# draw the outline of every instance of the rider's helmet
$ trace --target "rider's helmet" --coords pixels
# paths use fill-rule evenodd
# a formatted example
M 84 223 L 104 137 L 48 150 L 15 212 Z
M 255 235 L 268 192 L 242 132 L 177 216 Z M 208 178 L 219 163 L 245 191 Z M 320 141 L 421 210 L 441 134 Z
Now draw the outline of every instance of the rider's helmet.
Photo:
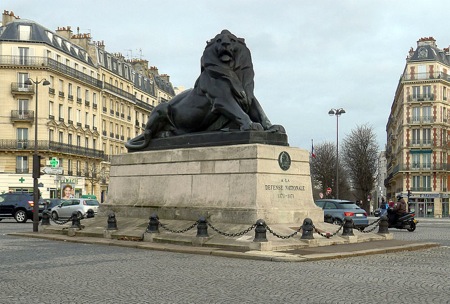
M 404 197 L 400 194 L 398 195 L 397 195 L 396 199 L 397 197 L 397 201 L 399 201 Z

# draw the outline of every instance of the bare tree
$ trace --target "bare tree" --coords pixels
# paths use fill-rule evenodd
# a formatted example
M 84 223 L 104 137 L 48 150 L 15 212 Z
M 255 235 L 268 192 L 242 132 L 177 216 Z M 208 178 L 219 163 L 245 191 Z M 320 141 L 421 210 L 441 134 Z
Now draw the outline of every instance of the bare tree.
M 83 171 L 85 178 L 89 183 L 91 186 L 91 194 L 94 194 L 94 185 L 97 184 L 101 183 L 105 183 L 105 181 L 109 179 L 109 172 L 106 166 L 105 166 L 101 163 L 96 162 L 92 161 L 93 162 L 86 162 L 85 167 Z
M 333 143 L 325 142 L 314 147 L 316 157 L 311 158 L 310 166 L 313 191 L 314 200 L 319 198 L 319 193 L 326 194 L 326 190 L 328 187 L 335 188 L 336 168 L 336 147 Z M 349 185 L 348 187 L 347 175 L 341 163 L 339 165 L 339 180 L 340 198 L 347 198 L 351 195 Z M 328 197 L 334 197 L 333 193 Z
M 376 136 L 373 130 L 373 127 L 366 125 L 358 126 L 344 139 L 342 151 L 342 159 L 345 167 L 348 172 L 357 199 L 363 201 L 363 208 L 368 212 L 370 212 L 370 204 L 367 199 L 375 185 L 376 171 L 377 157 L 379 148 L 376 140 Z

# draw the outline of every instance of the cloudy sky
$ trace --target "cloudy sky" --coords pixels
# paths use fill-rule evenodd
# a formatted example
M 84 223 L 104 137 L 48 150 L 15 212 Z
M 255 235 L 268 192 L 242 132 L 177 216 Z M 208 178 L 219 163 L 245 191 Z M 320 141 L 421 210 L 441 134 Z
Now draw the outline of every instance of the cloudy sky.
M 357 126 L 367 124 L 373 127 L 376 133 L 380 149 L 384 149 L 386 138 L 385 128 L 397 84 L 405 66 L 405 58 L 410 47 L 416 48 L 417 40 L 422 37 L 434 37 L 439 48 L 450 46 L 450 25 L 449 21 L 450 1 L 446 0 L 365 0 L 318 0 L 314 1 L 286 0 L 228 0 L 224 1 L 206 0 L 135 0 L 129 1 L 107 0 L 83 0 L 71 1 L 47 0 L 41 3 L 30 0 L 1 0 L 2 10 L 12 11 L 23 19 L 33 20 L 52 30 L 64 26 L 71 26 L 74 32 L 78 26 L 81 33 L 91 33 L 94 41 L 104 41 L 107 51 L 123 53 L 125 57 L 142 58 L 159 68 L 160 73 L 168 73 L 174 86 L 192 87 L 200 71 L 200 59 L 207 40 L 213 37 L 224 28 L 245 39 L 252 53 L 255 75 L 255 94 L 273 123 L 285 125 L 291 146 L 310 149 L 312 139 L 315 144 L 336 141 L 336 116 L 330 117 L 327 112 L 332 108 L 344 108 L 346 112 L 339 119 L 339 139 L 343 138 Z

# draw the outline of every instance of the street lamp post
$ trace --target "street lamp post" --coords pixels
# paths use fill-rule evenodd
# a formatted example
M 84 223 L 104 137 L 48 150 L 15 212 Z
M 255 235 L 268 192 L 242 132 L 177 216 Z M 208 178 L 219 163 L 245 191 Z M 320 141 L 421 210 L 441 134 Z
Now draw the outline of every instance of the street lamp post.
M 340 115 L 346 113 L 344 109 L 340 108 L 336 109 L 333 108 L 327 113 L 331 116 L 335 115 L 336 117 L 336 177 L 335 181 L 336 181 L 335 185 L 336 193 L 336 199 L 340 198 L 339 197 L 339 147 L 339 123 L 338 123 Z
M 40 159 L 38 155 L 37 149 L 38 143 L 38 85 L 41 84 L 45 86 L 51 83 L 45 79 L 37 80 L 39 79 L 33 80 L 29 77 L 25 82 L 26 85 L 35 85 L 35 92 L 36 96 L 35 101 L 35 126 L 33 159 L 33 171 L 32 169 L 33 177 L 33 199 L 34 203 L 33 210 L 33 232 L 38 232 L 39 220 L 39 198 L 38 179 L 40 176 Z

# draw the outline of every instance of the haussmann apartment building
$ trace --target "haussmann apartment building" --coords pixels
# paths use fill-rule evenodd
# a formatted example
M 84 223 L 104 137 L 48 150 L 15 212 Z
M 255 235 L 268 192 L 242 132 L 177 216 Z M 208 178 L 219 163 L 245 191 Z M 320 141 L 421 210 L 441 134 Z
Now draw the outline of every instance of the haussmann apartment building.
M 32 163 L 35 141 L 42 166 L 56 168 L 61 172 L 41 175 L 39 185 L 43 198 L 59 197 L 61 189 L 65 184 L 71 184 L 75 190 L 75 196 L 90 194 L 96 195 L 99 201 L 105 199 L 108 190 L 110 158 L 114 155 L 126 153 L 125 142 L 142 133 L 150 113 L 157 104 L 170 100 L 175 94 L 168 75 L 159 75 L 157 67 L 148 67 L 148 61 L 141 59 L 126 59 L 121 54 L 108 52 L 103 41 L 93 41 L 90 34 L 75 32 L 68 26 L 52 31 L 33 21 L 19 18 L 13 12 L 3 11 L 0 30 L 0 192 L 15 191 L 33 192 Z M 29 78 L 33 84 L 26 83 Z M 35 139 L 36 126 L 38 135 Z M 38 104 L 36 113 L 36 99 Z
M 387 133 L 386 158 L 387 166 L 387 175 L 385 183 L 388 198 L 395 199 L 397 194 L 409 195 L 409 207 L 419 217 L 449 217 L 449 209 L 450 169 L 449 165 L 450 135 L 450 105 L 449 101 L 450 85 L 450 48 L 438 48 L 435 39 L 431 37 L 418 39 L 416 48 L 411 48 L 407 56 L 404 70 L 397 87 L 386 129 Z

